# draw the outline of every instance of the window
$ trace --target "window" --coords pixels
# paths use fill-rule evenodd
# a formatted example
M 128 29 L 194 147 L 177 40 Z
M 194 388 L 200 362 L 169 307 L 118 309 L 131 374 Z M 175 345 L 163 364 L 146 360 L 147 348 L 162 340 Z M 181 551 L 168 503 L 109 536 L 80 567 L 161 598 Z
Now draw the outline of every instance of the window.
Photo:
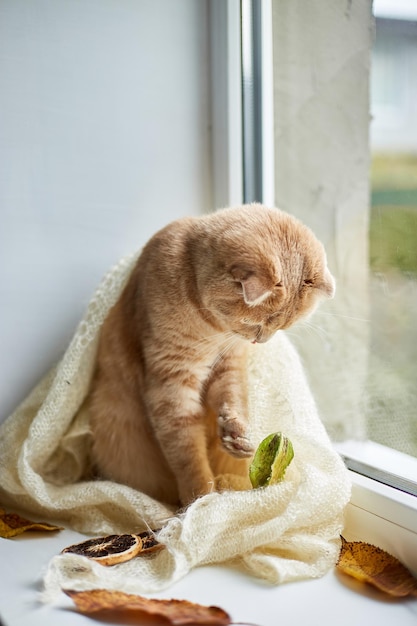
M 417 242 L 416 169 L 417 140 L 413 139 L 416 100 L 417 70 L 412 54 L 415 23 L 374 20 L 371 2 L 279 0 L 256 2 L 231 0 L 225 4 L 213 3 L 213 13 L 224 11 L 224 31 L 233 30 L 232 38 L 217 28 L 215 37 L 226 38 L 234 73 L 239 71 L 239 45 L 245 58 L 248 30 L 256 49 L 252 67 L 243 63 L 243 99 L 238 88 L 215 94 L 216 102 L 223 97 L 223 114 L 229 132 L 220 139 L 225 142 L 238 135 L 239 128 L 251 132 L 249 156 L 243 139 L 243 189 L 245 201 L 264 200 L 295 214 L 308 224 L 324 243 L 338 286 L 336 299 L 322 306 L 309 323 L 290 330 L 291 338 L 300 351 L 326 428 L 355 474 L 352 504 L 349 510 L 349 525 L 360 538 L 377 543 L 402 558 L 409 566 L 417 570 L 417 559 L 407 547 L 416 543 L 417 507 L 415 495 L 417 473 L 416 318 L 417 296 L 415 274 Z M 246 167 L 260 186 L 262 197 L 251 196 L 245 186 Z M 229 189 L 216 187 L 222 205 L 230 203 Z M 245 20 L 241 42 L 234 27 L 241 17 Z M 394 152 L 402 124 L 404 149 Z M 254 157 L 263 164 L 261 175 L 250 159 Z M 390 146 L 377 145 L 378 137 L 392 140 Z M 244 94 L 247 87 L 257 92 L 250 97 Z M 248 103 L 253 126 L 248 126 Z M 383 122 L 386 126 L 382 134 L 377 132 Z M 374 120 L 370 123 L 371 103 Z
M 370 250 L 371 344 L 367 416 L 369 435 L 374 440 L 417 457 L 417 189 L 417 10 L 413 20 L 376 17 L 376 37 L 372 55 L 371 109 L 373 117 L 371 128 L 372 167 L 371 172 Z
M 275 199 L 277 204 L 301 217 L 322 238 L 328 252 L 330 266 L 337 277 L 338 291 L 335 300 L 319 310 L 312 321 L 293 336 L 303 356 L 329 433 L 337 441 L 349 439 L 371 440 L 410 455 L 417 456 L 417 210 L 417 22 L 403 19 L 371 18 L 371 2 L 355 3 L 287 3 L 278 1 L 272 3 L 275 146 Z M 370 107 L 373 119 L 369 128 L 368 112 Z

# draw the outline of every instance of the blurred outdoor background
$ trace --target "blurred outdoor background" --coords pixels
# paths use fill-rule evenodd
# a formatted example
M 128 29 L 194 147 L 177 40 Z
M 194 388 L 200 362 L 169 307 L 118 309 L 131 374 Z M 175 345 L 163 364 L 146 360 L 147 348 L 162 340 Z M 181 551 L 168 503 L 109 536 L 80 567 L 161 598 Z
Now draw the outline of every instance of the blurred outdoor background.
M 372 440 L 417 456 L 417 2 L 416 6 L 413 12 L 395 17 L 388 11 L 376 18 L 376 35 L 372 56 L 371 79 L 371 139 L 372 159 L 371 178 L 372 192 L 369 247 L 371 278 L 371 341 L 367 407 L 369 435 Z

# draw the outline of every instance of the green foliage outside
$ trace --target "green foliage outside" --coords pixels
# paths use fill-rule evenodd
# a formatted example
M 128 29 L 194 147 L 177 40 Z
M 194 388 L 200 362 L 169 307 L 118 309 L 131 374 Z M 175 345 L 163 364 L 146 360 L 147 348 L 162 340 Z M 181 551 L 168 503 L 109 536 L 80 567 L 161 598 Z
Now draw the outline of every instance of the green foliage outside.
M 369 234 L 371 277 L 370 285 L 371 305 L 370 350 L 370 367 L 367 387 L 368 421 L 369 437 L 374 440 L 417 457 L 417 227 L 417 155 L 378 155 L 373 158 L 371 175 L 372 183 L 372 199 Z
M 417 156 L 411 155 L 388 156 L 378 155 L 373 158 L 371 175 L 372 187 L 372 195 L 370 227 L 370 259 L 372 272 L 383 272 L 396 269 L 407 275 L 417 276 Z

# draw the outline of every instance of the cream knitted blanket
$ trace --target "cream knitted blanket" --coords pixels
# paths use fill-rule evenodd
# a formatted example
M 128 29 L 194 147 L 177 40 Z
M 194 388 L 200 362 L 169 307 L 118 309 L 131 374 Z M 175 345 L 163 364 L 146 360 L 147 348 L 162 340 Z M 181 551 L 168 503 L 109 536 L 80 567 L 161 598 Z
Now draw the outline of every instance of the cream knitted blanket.
M 89 435 L 88 416 L 82 406 L 93 371 L 99 330 L 108 310 L 116 302 L 136 259 L 132 257 L 121 261 L 105 278 L 97 290 L 62 360 L 38 385 L 22 404 L 0 428 L 0 505 L 27 510 L 35 517 L 49 519 L 76 530 L 96 536 L 116 532 L 138 532 L 147 528 L 163 528 L 158 537 L 167 547 L 151 559 L 136 559 L 107 569 L 80 556 L 67 554 L 54 557 L 45 578 L 47 590 L 69 587 L 76 589 L 109 588 L 139 593 L 157 591 L 170 585 L 198 565 L 217 563 L 230 564 L 273 584 L 322 575 L 336 562 L 339 550 L 339 535 L 343 526 L 343 512 L 350 495 L 350 485 L 347 472 L 334 450 L 320 421 L 297 355 L 284 333 L 280 332 L 266 344 L 253 346 L 249 371 L 249 391 L 252 438 L 256 446 L 269 432 L 282 431 L 292 440 L 295 456 L 282 483 L 262 489 L 215 492 L 199 499 L 180 515 L 153 499 L 128 487 L 106 481 L 82 480 L 88 461 Z

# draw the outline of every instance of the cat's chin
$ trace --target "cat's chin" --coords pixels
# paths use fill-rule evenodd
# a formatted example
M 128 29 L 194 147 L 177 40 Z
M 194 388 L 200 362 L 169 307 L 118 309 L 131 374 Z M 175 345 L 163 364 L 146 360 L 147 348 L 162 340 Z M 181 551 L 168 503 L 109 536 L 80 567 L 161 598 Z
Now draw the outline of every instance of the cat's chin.
M 250 338 L 251 343 L 256 344 L 263 344 L 269 341 L 280 329 L 276 329 L 272 331 L 268 330 L 260 331 L 254 338 Z
M 270 335 L 266 337 L 259 337 L 252 340 L 251 341 L 252 344 L 262 344 L 267 342 L 271 339 L 273 335 Z
M 254 338 L 252 337 L 245 337 L 241 336 L 245 341 L 249 341 L 252 345 L 261 344 L 268 342 L 272 337 L 275 333 L 274 333 L 267 336 L 258 336 Z
M 249 342 L 253 344 L 264 343 L 268 341 L 275 333 L 271 334 L 266 335 L 268 336 L 263 336 L 260 334 L 255 335 L 257 336 L 243 334 L 242 332 L 234 331 L 237 336 L 241 339 L 246 342 Z

